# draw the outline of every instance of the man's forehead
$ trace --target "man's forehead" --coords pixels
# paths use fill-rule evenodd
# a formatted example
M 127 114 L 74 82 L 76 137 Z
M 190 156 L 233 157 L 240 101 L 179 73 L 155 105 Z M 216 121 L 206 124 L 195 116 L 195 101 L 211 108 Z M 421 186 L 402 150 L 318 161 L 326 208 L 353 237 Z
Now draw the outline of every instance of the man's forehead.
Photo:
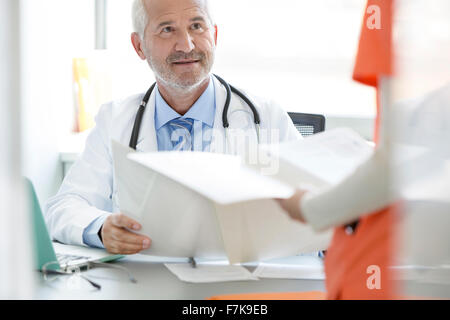
M 202 13 L 206 15 L 206 0 L 146 0 L 144 1 L 147 12 L 149 16 L 150 22 L 159 22 L 157 21 L 171 16 L 172 15 L 188 12 L 195 12 Z

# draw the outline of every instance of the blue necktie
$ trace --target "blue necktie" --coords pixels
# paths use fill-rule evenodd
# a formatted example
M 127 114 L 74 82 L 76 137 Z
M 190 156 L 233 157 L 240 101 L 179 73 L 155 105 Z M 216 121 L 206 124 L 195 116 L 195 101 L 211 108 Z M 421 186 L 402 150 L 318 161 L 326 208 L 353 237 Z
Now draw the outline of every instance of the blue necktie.
M 171 139 L 173 146 L 174 151 L 192 151 L 192 138 L 191 133 L 194 121 L 193 119 L 187 118 L 178 118 L 173 120 L 169 124 L 172 130 L 171 135 Z

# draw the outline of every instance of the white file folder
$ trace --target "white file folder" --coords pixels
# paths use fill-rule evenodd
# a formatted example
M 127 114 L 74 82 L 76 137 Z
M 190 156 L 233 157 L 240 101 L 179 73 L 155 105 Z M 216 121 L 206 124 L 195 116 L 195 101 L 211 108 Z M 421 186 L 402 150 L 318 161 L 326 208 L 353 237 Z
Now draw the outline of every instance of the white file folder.
M 247 165 L 237 156 L 208 153 L 178 152 L 138 153 L 113 141 L 113 150 L 115 177 L 118 189 L 118 201 L 122 212 L 139 221 L 144 228 L 140 231 L 152 238 L 152 246 L 143 254 L 180 257 L 194 257 L 212 259 L 228 259 L 231 264 L 266 260 L 327 249 L 331 236 L 331 232 L 316 233 L 308 226 L 290 219 L 273 199 L 290 197 L 295 191 L 293 181 L 285 178 L 291 176 L 304 179 L 304 183 L 320 188 L 336 183 L 340 172 L 341 179 L 369 154 L 370 147 L 354 146 L 354 141 L 347 142 L 355 148 L 340 155 L 353 160 L 350 164 L 336 156 L 333 164 L 324 163 L 330 173 L 330 181 L 322 174 L 315 174 L 310 170 L 320 170 L 321 166 L 317 161 L 324 155 L 319 155 L 317 150 L 327 148 L 323 142 L 320 148 L 316 145 L 316 154 L 309 149 L 310 156 L 315 154 L 317 158 L 313 163 L 316 168 L 301 167 L 302 161 L 288 161 L 289 158 L 301 156 L 294 152 L 283 151 L 283 144 L 276 149 L 269 147 L 260 149 L 263 155 L 273 161 L 278 161 L 280 166 L 279 174 L 272 176 L 261 174 L 261 165 Z M 311 144 L 314 137 L 286 144 L 287 150 L 294 148 L 301 149 L 302 144 Z M 325 153 L 325 157 L 328 161 L 331 153 Z M 312 164 L 309 157 L 305 163 Z M 286 172 L 287 168 L 292 172 Z

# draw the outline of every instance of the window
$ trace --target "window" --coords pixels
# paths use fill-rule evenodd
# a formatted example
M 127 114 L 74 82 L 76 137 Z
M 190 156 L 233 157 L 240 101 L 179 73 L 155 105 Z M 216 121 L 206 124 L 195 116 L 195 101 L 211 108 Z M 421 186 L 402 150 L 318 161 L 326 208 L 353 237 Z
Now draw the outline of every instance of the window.
M 222 76 L 234 85 L 260 96 L 274 99 L 288 111 L 299 112 L 321 113 L 330 116 L 373 117 L 375 113 L 375 94 L 373 89 L 356 83 L 351 77 L 366 0 L 279 0 L 275 2 L 268 0 L 229 0 L 225 1 L 211 0 L 213 15 L 219 29 L 219 35 L 216 61 L 213 71 Z M 113 83 L 114 99 L 144 90 L 153 82 L 153 76 L 147 65 L 137 57 L 131 45 L 130 34 L 132 29 L 131 16 L 131 8 L 132 0 L 108 1 L 108 50 L 117 62 Z

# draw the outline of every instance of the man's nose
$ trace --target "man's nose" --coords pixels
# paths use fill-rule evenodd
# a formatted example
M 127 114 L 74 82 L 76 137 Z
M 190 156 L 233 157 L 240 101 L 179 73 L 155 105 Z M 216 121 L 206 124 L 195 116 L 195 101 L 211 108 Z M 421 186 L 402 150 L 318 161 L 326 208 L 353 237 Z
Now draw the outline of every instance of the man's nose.
M 192 36 L 186 31 L 187 32 L 180 33 L 179 37 L 178 37 L 175 49 L 177 51 L 181 51 L 187 53 L 191 52 L 195 47 L 195 45 Z

